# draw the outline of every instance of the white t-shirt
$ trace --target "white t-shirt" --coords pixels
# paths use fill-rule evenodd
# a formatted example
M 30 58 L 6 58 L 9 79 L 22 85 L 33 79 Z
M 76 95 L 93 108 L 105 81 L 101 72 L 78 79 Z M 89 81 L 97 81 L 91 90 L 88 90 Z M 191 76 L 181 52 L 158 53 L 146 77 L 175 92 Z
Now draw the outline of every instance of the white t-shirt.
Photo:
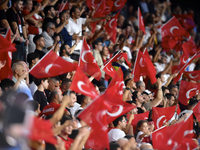
M 78 34 L 79 32 L 79 36 L 82 36 L 82 25 L 85 24 L 87 18 L 82 18 L 76 19 L 76 23 L 70 16 L 69 21 L 70 22 L 66 25 L 65 26 L 65 27 L 67 30 L 70 36 L 71 34 L 71 37 L 74 33 Z M 75 49 L 76 50 L 81 50 L 82 46 L 82 41 L 81 39 Z M 76 40 L 72 40 L 72 45 L 74 45 L 75 41 Z
M 75 102 L 73 107 L 70 107 L 70 111 L 72 115 L 73 116 L 74 116 L 76 111 L 80 108 L 81 105 L 79 103 Z
M 139 136 L 145 133 L 141 132 L 143 131 L 139 131 L 136 138 L 136 142 L 137 142 L 139 147 L 140 147 L 143 140 L 143 138 L 139 139 Z
M 63 59 L 69 62 L 73 63 L 75 61 L 69 57 L 62 56 Z
M 127 52 L 128 59 L 132 59 L 132 57 L 131 52 L 129 47 L 125 46 L 124 45 L 123 50 Z
M 115 128 L 113 129 L 112 129 L 108 132 L 109 142 L 116 141 L 121 138 L 122 138 L 127 134 L 123 133 L 125 132 L 119 129 Z
M 157 73 L 164 71 L 166 65 L 164 64 L 160 64 L 157 62 L 155 63 L 153 63 L 157 66 L 157 70 L 156 68 Z

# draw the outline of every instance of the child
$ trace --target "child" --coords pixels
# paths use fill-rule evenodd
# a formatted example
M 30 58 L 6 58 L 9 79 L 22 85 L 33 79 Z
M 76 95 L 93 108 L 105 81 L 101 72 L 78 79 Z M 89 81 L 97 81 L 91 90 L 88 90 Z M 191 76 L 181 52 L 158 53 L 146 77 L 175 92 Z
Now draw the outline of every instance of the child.
M 35 92 L 33 97 L 35 101 L 37 101 L 40 105 L 40 111 L 42 111 L 42 110 L 47 104 L 47 98 L 44 92 L 44 90 L 48 88 L 49 82 L 48 84 L 48 80 L 47 78 L 43 79 L 40 79 L 34 78 L 34 82 L 38 88 L 36 92 Z
M 144 137 L 150 135 L 151 133 L 149 130 L 149 128 L 148 121 L 144 120 L 140 120 L 137 124 L 136 140 L 136 143 L 137 141 L 139 148 L 140 146 L 143 141 Z

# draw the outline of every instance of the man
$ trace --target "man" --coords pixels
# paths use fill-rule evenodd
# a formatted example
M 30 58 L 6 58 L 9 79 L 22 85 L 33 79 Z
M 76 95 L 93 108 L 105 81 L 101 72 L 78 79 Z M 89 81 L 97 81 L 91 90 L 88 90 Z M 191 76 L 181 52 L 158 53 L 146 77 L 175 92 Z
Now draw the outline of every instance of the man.
M 54 114 L 59 108 L 60 107 L 63 100 L 63 96 L 61 91 L 58 89 L 54 89 L 51 93 L 51 94 L 49 98 L 49 104 L 44 107 L 40 115 L 43 116 L 41 115 L 48 116 Z M 65 114 L 69 115 L 69 111 L 68 113 L 66 109 L 65 111 Z
M 49 23 L 54 23 L 52 24 L 57 25 L 56 22 L 55 18 L 54 20 L 55 16 L 55 12 L 56 14 L 54 7 L 52 6 L 46 6 L 44 10 L 45 16 L 45 18 L 43 22 L 43 30 L 45 30 L 45 26 Z M 68 22 L 68 20 L 65 20 L 61 25 L 56 28 L 55 29 L 55 33 L 60 33 L 61 31 Z
M 175 96 L 175 98 L 178 98 L 178 91 L 179 91 L 177 86 L 175 85 L 170 85 L 169 88 L 169 92 Z
M 145 90 L 145 83 L 142 81 L 137 81 L 136 83 L 136 87 L 137 89 L 136 90 L 141 93 L 143 93 Z
M 15 42 L 17 51 L 15 52 L 13 52 L 12 58 L 13 60 L 18 59 L 25 60 L 25 45 L 23 44 L 29 44 L 29 42 L 27 38 L 26 28 L 25 27 L 23 19 L 21 12 L 23 9 L 23 0 L 13 0 L 12 3 L 12 7 L 8 9 L 8 11 L 6 13 L 8 22 L 9 22 L 11 28 L 13 33 L 17 32 L 17 35 L 19 35 L 19 37 L 18 41 Z
M 64 42 L 64 44 L 66 44 L 70 46 L 68 47 L 72 47 L 72 40 L 75 40 L 78 36 L 78 34 L 74 33 L 71 37 L 71 34 L 70 36 L 66 28 L 65 27 L 61 30 L 61 34 L 63 38 Z M 69 19 L 69 14 L 67 10 L 63 10 L 65 11 L 62 11 L 59 15 L 61 23 L 60 25 L 62 25 L 65 21 Z
M 121 138 L 122 138 L 126 135 L 124 131 L 122 131 L 126 129 L 127 121 L 125 115 L 123 115 L 119 117 L 113 121 L 113 124 L 115 128 L 112 129 L 108 132 L 109 142 L 116 141 Z
M 144 102 L 144 100 L 143 96 L 140 92 L 136 91 L 132 93 L 132 101 L 135 102 L 136 105 L 138 110 L 138 113 L 142 113 L 146 112 L 146 110 L 143 106 Z
M 24 66 L 21 64 L 23 63 L 17 62 L 13 64 L 12 67 L 13 75 L 13 79 L 11 79 L 15 82 L 14 89 L 15 91 L 16 89 L 17 93 L 21 93 L 20 92 L 27 94 L 29 98 L 27 99 L 29 100 L 33 100 L 33 98 L 31 94 L 31 92 L 24 79 L 25 78 L 28 76 L 28 72 L 25 72 Z
M 75 33 L 80 37 L 82 36 L 82 25 L 87 24 L 94 22 L 101 21 L 99 20 L 105 19 L 109 19 L 109 17 L 108 16 L 96 18 L 80 18 L 80 11 L 78 7 L 74 6 L 73 6 L 70 11 L 70 17 L 69 22 L 65 27 L 71 36 Z M 81 40 L 75 49 L 76 50 L 80 50 L 82 45 L 82 41 Z M 75 42 L 73 39 L 72 44 L 72 46 Z
M 165 93 L 166 100 L 167 98 L 167 102 L 166 106 L 169 107 L 173 106 L 175 102 L 175 98 L 173 94 L 169 93 L 167 93 L 166 95 Z
M 59 36 L 56 36 L 55 39 L 55 41 L 52 37 L 54 36 L 55 28 L 55 24 L 51 22 L 49 22 L 45 25 L 44 29 L 44 33 L 43 31 L 42 36 L 44 37 L 45 43 L 45 49 L 48 50 L 49 50 L 55 47 L 56 45 L 60 40 Z M 47 52 L 46 50 L 45 52 Z
M 97 40 L 95 41 L 94 41 L 92 45 L 93 47 L 93 54 L 94 58 L 96 61 L 100 69 L 102 74 L 101 78 L 104 80 L 105 76 L 105 72 L 102 70 L 103 66 L 103 62 L 100 52 L 102 51 L 103 47 L 102 42 L 98 40 Z
M 84 109 L 87 105 L 91 103 L 92 101 L 91 97 L 83 95 L 78 95 L 77 97 L 77 101 L 80 105 L 80 106 L 79 110 Z
M 156 68 L 157 72 L 158 73 L 163 72 L 165 70 L 167 62 L 167 57 L 164 53 L 161 58 L 161 60 L 157 60 L 159 61 L 154 63 L 155 64 L 157 69 Z
M 60 84 L 60 88 L 62 92 L 63 93 L 69 90 L 69 88 L 72 82 L 73 81 L 67 78 L 64 78 L 62 81 L 61 86 Z
M 48 101 L 50 100 L 48 99 L 51 93 L 54 89 L 58 89 L 59 88 L 59 84 L 60 80 L 58 77 L 53 77 L 49 78 L 49 82 L 48 80 L 49 84 L 48 89 L 45 90 L 45 93 L 47 97 Z
M 70 101 L 66 107 L 66 108 L 70 113 L 73 117 L 74 116 L 75 112 L 77 109 L 78 108 L 81 106 L 77 103 L 76 102 L 77 100 L 76 93 L 72 91 L 70 91 Z M 67 91 L 62 94 L 64 95 L 68 94 L 68 91 Z
M 44 53 L 46 52 L 42 51 L 45 47 L 45 41 L 42 35 L 35 35 L 33 39 L 33 43 L 34 42 L 36 46 L 35 53 L 39 55 L 39 59 L 40 59 L 46 54 Z

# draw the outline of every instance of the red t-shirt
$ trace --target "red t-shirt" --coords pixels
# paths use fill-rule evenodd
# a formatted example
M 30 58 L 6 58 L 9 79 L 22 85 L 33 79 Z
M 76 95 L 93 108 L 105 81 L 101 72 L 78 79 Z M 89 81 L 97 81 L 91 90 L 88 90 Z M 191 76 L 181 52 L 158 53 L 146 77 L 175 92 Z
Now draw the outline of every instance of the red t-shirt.
M 60 136 L 59 137 L 65 142 L 65 146 L 66 150 L 68 150 L 73 142 L 74 140 L 68 137 L 68 139 L 67 140 L 63 138 Z
M 41 117 L 43 114 L 46 116 L 54 114 L 59 108 L 61 105 L 53 102 L 50 103 L 44 107 L 41 113 L 40 114 Z M 65 111 L 67 111 L 66 109 Z

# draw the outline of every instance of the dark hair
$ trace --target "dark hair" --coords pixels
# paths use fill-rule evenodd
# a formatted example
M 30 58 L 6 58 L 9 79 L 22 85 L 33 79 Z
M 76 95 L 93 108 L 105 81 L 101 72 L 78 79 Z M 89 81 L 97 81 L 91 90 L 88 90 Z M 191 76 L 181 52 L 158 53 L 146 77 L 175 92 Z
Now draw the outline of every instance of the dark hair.
M 123 38 L 125 42 L 125 35 L 123 34 L 122 33 L 119 37 L 120 42 Z
M 179 88 L 175 85 L 170 85 L 169 87 L 169 91 L 170 91 L 174 88 Z
M 116 49 L 119 45 L 120 44 L 116 44 L 113 46 L 113 50 L 116 51 L 118 49 Z
M 164 92 L 167 88 L 169 91 L 169 88 L 164 86 L 162 86 L 162 91 L 164 94 Z
M 54 89 L 49 96 L 49 100 L 48 98 L 49 102 L 52 102 L 52 100 L 57 94 L 58 96 L 58 89 Z
M 27 101 L 25 102 L 26 108 L 30 108 L 28 109 L 30 110 L 36 111 L 38 109 L 39 105 L 40 104 L 36 101 L 30 100 L 32 101 Z
M 64 78 L 62 81 L 61 86 L 64 86 L 62 85 L 69 83 L 67 82 L 72 82 L 72 80 L 67 78 Z
M 72 116 L 68 115 L 64 115 L 60 121 L 62 126 L 64 123 L 66 122 L 64 121 L 71 120 L 72 120 Z
M 148 16 L 147 17 L 145 22 L 145 26 L 154 24 L 152 15 L 150 15 Z
M 34 36 L 33 41 L 35 44 L 36 45 L 38 40 L 40 40 L 43 36 L 40 34 L 38 34 Z
M 20 1 L 25 2 L 22 0 L 11 0 L 12 4 L 13 7 L 15 3 L 19 3 Z
M 140 81 L 137 81 L 136 83 L 136 87 L 139 88 L 142 84 L 144 82 Z
M 27 61 L 29 64 L 29 66 L 32 65 L 32 60 L 36 60 L 34 59 L 39 58 L 39 55 L 37 53 L 33 52 L 34 53 L 29 53 L 27 56 Z
M 77 98 L 77 103 L 82 104 L 82 103 L 86 97 L 87 96 L 80 94 L 82 95 L 78 95 Z
M 133 78 L 128 78 L 130 79 L 126 79 L 125 82 L 125 86 L 127 86 L 127 83 Z
M 142 123 L 147 123 L 148 125 L 148 121 L 146 120 L 142 120 L 138 121 L 138 122 L 136 126 L 136 133 L 135 134 L 136 136 L 139 131 L 138 127 L 139 128 L 144 124 Z
M 173 97 L 175 98 L 173 94 L 169 93 L 166 93 L 165 96 L 168 100 L 170 100 L 172 96 Z
M 131 74 L 131 71 L 129 70 L 124 70 L 123 73 L 124 81 L 126 77 L 130 74 Z
M 61 19 L 66 12 L 67 14 L 67 10 L 63 10 L 63 11 L 59 13 L 59 15 L 60 21 Z
M 43 79 L 34 78 L 33 80 L 37 87 L 38 86 L 41 84 L 42 80 L 43 82 L 49 78 L 41 78 Z
M 73 91 L 70 91 L 69 95 L 70 94 L 75 94 L 75 95 L 77 94 Z M 65 91 L 63 94 L 63 96 L 68 94 L 68 91 Z
M 189 101 L 188 107 L 191 107 L 197 104 L 198 102 L 199 101 L 195 98 L 190 98 Z
M 76 6 L 73 6 L 70 11 L 70 16 L 72 16 L 73 11 L 75 14 L 76 9 L 80 9 Z
M 157 73 L 156 76 L 157 80 L 159 77 L 161 80 L 161 77 L 162 73 L 160 72 L 161 73 Z
M 51 80 L 59 81 L 60 83 L 60 78 L 57 76 L 49 78 L 49 82 Z
M 119 117 L 113 121 L 114 128 L 115 127 L 117 127 L 118 123 L 118 122 L 123 120 L 123 117 L 127 118 L 126 117 L 126 115 L 123 115 Z
M 65 45 L 69 45 L 67 44 L 62 44 L 60 48 L 60 52 L 59 53 L 61 57 L 64 49 L 65 50 L 66 50 Z
M 127 139 L 128 139 L 128 140 L 134 137 L 135 139 L 134 135 L 127 135 L 123 137 Z
M 95 49 L 95 45 L 99 45 L 97 44 L 101 42 L 100 40 L 95 40 L 92 44 L 93 49 Z
M 109 146 L 110 144 L 110 150 L 118 150 L 116 149 L 120 148 L 120 146 L 117 142 L 116 144 L 116 141 L 111 141 L 113 142 L 110 142 Z
M 0 85 L 0 86 L 3 92 L 4 91 L 5 93 L 5 89 L 11 87 L 13 87 L 15 83 L 14 82 L 13 80 L 9 79 L 6 78 L 6 79 L 1 80 Z
M 135 101 L 136 101 L 138 91 L 134 91 L 132 94 L 132 100 Z
M 49 5 L 51 6 L 47 6 L 44 8 L 44 12 L 45 16 L 49 13 L 47 12 L 50 11 L 53 6 Z

